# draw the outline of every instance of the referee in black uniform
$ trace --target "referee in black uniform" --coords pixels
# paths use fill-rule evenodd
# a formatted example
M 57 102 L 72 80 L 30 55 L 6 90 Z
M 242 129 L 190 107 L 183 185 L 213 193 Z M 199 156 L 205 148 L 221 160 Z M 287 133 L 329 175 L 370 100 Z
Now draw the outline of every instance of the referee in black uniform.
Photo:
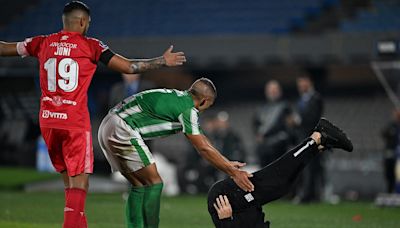
M 208 210 L 212 218 L 214 225 L 218 228 L 269 228 L 269 222 L 265 220 L 262 206 L 285 195 L 289 191 L 292 184 L 303 169 L 317 154 L 327 149 L 334 148 L 338 148 L 343 149 L 349 152 L 353 151 L 353 145 L 344 132 L 322 117 L 311 136 L 296 147 L 289 151 L 273 162 L 262 169 L 254 173 L 252 178 L 250 178 L 256 189 L 252 192 L 245 192 L 238 187 L 230 177 L 214 184 L 211 188 L 208 194 Z

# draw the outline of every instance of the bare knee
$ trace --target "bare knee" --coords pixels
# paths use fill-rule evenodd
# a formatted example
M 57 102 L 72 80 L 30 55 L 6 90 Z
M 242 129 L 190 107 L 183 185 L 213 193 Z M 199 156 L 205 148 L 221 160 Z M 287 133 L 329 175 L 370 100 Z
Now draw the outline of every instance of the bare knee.
M 157 176 L 147 178 L 149 179 L 142 180 L 144 181 L 144 185 L 152 185 L 162 183 L 162 180 L 160 176 L 159 175 Z
M 89 175 L 87 174 L 81 174 L 71 177 L 69 177 L 69 188 L 76 188 L 85 189 L 83 190 L 87 191 L 89 187 Z
M 138 180 L 145 185 L 152 185 L 160 183 L 162 183 L 162 180 L 158 172 L 155 164 L 153 164 L 151 165 L 146 167 L 139 170 L 135 172 L 134 173 Z

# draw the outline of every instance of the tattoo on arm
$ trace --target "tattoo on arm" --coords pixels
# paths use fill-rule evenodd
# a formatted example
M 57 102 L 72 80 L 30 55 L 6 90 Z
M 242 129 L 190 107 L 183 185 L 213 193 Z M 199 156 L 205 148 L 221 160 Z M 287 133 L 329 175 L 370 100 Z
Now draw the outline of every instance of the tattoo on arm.
M 134 74 L 135 73 L 140 73 L 144 72 L 148 70 L 157 69 L 161 67 L 166 65 L 166 62 L 163 56 L 159 57 L 150 59 L 134 59 L 130 60 L 131 62 L 131 68 Z

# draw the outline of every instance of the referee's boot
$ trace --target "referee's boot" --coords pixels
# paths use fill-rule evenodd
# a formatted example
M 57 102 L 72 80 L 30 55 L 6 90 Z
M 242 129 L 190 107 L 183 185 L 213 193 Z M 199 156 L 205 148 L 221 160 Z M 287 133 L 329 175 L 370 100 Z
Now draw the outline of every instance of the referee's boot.
M 324 146 L 324 149 L 339 148 L 349 152 L 353 152 L 353 145 L 351 141 L 343 131 L 339 128 L 324 118 L 321 118 L 318 123 L 314 130 L 322 134 L 321 141 L 321 145 Z

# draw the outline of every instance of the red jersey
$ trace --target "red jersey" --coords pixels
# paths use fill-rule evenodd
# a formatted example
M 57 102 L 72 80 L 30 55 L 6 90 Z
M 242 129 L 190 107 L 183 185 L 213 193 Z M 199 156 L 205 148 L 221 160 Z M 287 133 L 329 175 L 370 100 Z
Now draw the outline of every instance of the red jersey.
M 39 119 L 40 119 L 40 127 L 64 129 L 90 129 L 90 120 L 87 103 L 87 92 L 98 62 L 102 53 L 109 48 L 97 39 L 85 37 L 81 33 L 62 31 L 57 33 L 45 36 L 38 36 L 31 38 L 27 38 L 24 42 L 18 43 L 17 47 L 20 54 L 24 56 L 33 56 L 38 58 L 40 66 L 40 76 L 41 98 Z

